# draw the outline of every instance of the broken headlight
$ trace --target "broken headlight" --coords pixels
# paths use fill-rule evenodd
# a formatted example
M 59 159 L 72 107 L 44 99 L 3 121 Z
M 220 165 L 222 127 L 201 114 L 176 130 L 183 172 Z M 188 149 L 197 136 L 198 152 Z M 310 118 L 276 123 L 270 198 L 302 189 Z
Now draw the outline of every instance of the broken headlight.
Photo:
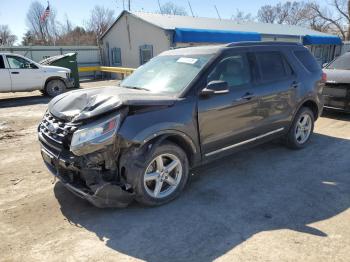
M 93 149 L 99 149 L 95 145 L 103 144 L 107 141 L 111 140 L 111 139 L 115 134 L 119 127 L 120 121 L 120 115 L 107 120 L 101 122 L 97 124 L 86 126 L 82 128 L 77 130 L 73 135 L 70 148 L 72 152 L 77 155 L 81 155 L 84 153 L 89 153 L 96 150 Z M 87 148 L 87 150 L 82 150 L 83 148 Z

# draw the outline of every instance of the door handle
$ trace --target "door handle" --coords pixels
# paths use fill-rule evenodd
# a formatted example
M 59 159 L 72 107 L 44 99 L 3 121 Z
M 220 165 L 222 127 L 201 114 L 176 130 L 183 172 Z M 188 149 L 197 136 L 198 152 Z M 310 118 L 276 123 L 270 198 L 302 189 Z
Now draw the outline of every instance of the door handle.
M 239 97 L 238 101 L 246 100 L 250 100 L 254 98 L 256 96 L 252 93 L 248 92 L 240 98 Z
M 19 72 L 11 72 L 11 74 L 19 74 Z

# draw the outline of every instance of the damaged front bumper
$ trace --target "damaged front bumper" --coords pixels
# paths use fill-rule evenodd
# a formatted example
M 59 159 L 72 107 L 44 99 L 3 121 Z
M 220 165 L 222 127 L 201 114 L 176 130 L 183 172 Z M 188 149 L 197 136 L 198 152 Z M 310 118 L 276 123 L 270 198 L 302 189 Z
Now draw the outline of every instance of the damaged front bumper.
M 64 78 L 63 81 L 64 81 L 67 88 L 73 88 L 75 86 L 75 82 L 74 78 Z
M 62 153 L 55 153 L 43 142 L 43 138 L 38 137 L 42 145 L 41 152 L 44 162 L 50 172 L 57 178 L 58 178 L 67 189 L 76 195 L 87 200 L 95 206 L 100 208 L 111 207 L 116 207 L 120 208 L 125 207 L 131 203 L 134 198 L 134 194 L 127 184 L 119 183 L 115 178 L 105 179 L 103 177 L 105 171 L 92 168 L 82 169 L 79 165 L 79 158 L 68 152 Z

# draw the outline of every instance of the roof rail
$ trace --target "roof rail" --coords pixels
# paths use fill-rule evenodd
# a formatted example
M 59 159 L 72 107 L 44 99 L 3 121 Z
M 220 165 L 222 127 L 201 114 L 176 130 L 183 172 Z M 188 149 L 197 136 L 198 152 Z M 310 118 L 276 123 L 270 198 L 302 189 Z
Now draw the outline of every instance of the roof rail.
M 245 42 L 237 42 L 229 43 L 225 46 L 228 47 L 232 47 L 247 46 L 256 45 L 260 46 L 264 45 L 283 46 L 298 46 L 303 45 L 300 43 L 290 42 L 272 41 L 249 41 Z

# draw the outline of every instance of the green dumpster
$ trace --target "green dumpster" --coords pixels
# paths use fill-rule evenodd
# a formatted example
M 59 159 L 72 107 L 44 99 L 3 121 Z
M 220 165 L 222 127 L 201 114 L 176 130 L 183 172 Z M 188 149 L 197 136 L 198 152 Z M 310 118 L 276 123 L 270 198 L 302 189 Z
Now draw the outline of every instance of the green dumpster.
M 71 76 L 74 80 L 74 85 L 75 89 L 80 87 L 79 81 L 79 77 L 77 59 L 77 53 L 68 53 L 68 54 L 53 56 L 45 59 L 39 62 L 41 64 L 46 65 L 57 66 L 67 68 L 71 70 Z

